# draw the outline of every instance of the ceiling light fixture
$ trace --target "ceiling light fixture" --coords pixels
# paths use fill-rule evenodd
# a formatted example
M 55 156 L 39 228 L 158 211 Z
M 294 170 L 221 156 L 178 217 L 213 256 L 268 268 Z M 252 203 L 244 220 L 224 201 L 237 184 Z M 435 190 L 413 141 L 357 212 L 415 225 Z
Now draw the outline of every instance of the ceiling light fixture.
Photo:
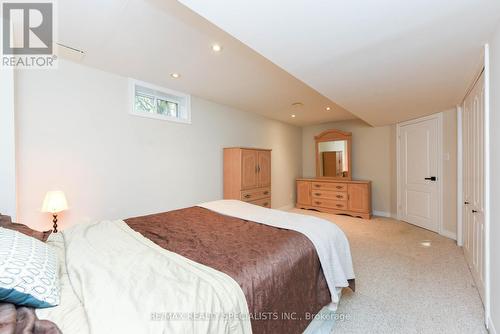
M 292 114 L 291 117 L 294 118 L 297 116 L 294 114 Z
M 212 45 L 212 49 L 214 52 L 218 52 L 222 51 L 222 46 L 219 44 L 214 44 Z
M 178 73 L 171 73 L 170 76 L 175 79 L 177 79 L 181 77 L 182 76 Z
M 326 111 L 330 111 L 331 109 L 332 108 L 328 106 L 324 109 L 326 109 Z

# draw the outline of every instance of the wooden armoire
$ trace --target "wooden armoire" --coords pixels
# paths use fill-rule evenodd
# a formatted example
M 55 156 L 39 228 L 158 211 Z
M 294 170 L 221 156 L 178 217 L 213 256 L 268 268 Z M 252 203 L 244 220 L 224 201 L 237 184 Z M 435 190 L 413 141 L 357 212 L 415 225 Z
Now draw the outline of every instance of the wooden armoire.
M 271 207 L 271 149 L 261 149 L 238 147 L 224 148 L 224 169 L 223 173 L 224 183 L 224 199 L 236 199 L 269 208 Z

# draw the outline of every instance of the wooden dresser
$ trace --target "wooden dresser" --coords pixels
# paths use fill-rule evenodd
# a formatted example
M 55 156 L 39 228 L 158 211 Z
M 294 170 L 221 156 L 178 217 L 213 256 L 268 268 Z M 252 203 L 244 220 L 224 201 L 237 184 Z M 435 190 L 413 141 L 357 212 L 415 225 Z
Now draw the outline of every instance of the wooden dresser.
M 297 193 L 297 200 L 296 207 L 303 209 L 310 209 L 337 214 L 345 214 L 366 219 L 371 219 L 371 181 L 359 181 L 317 178 L 305 179 L 296 179 Z
M 224 199 L 236 199 L 269 208 L 271 207 L 271 150 L 267 149 L 260 149 L 236 147 L 234 148 L 224 148 L 224 169 L 223 173 L 224 183 Z

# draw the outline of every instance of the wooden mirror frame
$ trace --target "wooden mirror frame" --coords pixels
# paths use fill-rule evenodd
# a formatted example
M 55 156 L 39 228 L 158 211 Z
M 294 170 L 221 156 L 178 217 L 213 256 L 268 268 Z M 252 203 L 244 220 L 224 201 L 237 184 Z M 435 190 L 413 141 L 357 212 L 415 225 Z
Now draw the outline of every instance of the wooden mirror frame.
M 352 133 L 334 129 L 330 129 L 332 130 L 327 130 L 314 137 L 315 139 L 316 163 L 316 177 L 319 178 L 333 179 L 346 180 L 352 180 L 352 164 L 351 157 L 352 137 Z M 320 168 L 319 143 L 323 142 L 332 141 L 337 140 L 347 140 L 347 150 L 348 170 L 347 177 L 339 177 L 321 176 L 320 173 L 321 168 Z

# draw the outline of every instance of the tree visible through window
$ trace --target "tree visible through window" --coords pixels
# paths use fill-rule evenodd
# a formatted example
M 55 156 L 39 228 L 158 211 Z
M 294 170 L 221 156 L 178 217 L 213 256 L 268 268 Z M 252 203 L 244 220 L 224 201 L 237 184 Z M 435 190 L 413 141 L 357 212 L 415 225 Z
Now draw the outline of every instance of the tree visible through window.
M 140 83 L 131 79 L 131 83 L 133 88 L 133 107 L 132 114 L 140 116 L 151 117 L 155 118 L 185 122 L 190 122 L 190 96 L 185 94 L 165 89 L 161 89 L 157 87 L 144 83 Z

